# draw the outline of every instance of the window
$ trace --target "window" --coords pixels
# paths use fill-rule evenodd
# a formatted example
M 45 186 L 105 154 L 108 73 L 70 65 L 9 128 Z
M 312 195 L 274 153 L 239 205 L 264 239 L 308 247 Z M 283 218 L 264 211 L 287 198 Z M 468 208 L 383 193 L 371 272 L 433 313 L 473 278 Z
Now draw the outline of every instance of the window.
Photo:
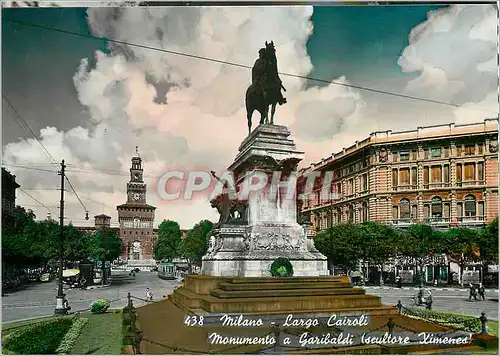
M 462 145 L 457 145 L 456 149 L 457 151 L 457 156 L 461 156 L 462 154 L 463 148 L 462 150 Z
M 418 206 L 416 205 L 412 205 L 411 210 L 411 218 L 413 219 L 417 219 L 418 217 Z
M 448 158 L 449 156 L 449 151 L 450 151 L 449 147 L 444 147 L 443 150 L 443 156 L 444 158 Z
M 441 148 L 432 148 L 431 151 L 431 157 L 434 158 L 440 158 L 441 156 Z
M 408 152 L 401 152 L 399 158 L 400 156 L 400 161 L 409 161 L 410 157 L 410 153 Z
M 464 181 L 474 181 L 475 179 L 475 164 L 473 163 L 467 163 L 465 164 L 464 165 Z
M 413 150 L 412 149 L 411 154 L 410 156 L 412 161 L 418 160 L 417 159 L 417 150 Z
M 479 155 L 483 154 L 483 150 L 484 148 L 483 143 L 479 143 L 481 144 L 478 144 L 478 153 Z
M 341 195 L 342 193 L 342 185 L 341 183 L 337 183 L 336 187 L 337 191 L 336 190 L 337 194 Z
M 412 167 L 411 170 L 411 184 L 415 186 L 418 185 L 417 170 L 417 168 L 416 167 Z
M 479 182 L 484 180 L 484 163 L 480 162 L 481 163 L 477 163 L 477 172 Z
M 426 204 L 425 206 L 424 204 L 424 217 L 429 217 L 430 215 L 430 205 Z
M 367 174 L 363 174 L 361 178 L 362 187 L 362 191 L 367 191 L 368 189 L 368 176 Z
M 336 212 L 335 215 L 336 219 L 336 223 L 339 224 L 342 222 L 342 212 L 340 208 L 336 208 Z
M 434 197 L 433 199 L 432 197 L 431 209 L 431 213 L 433 218 L 439 218 L 443 217 L 443 208 L 442 199 L 439 197 Z
M 462 164 L 457 164 L 456 167 L 456 178 L 457 182 L 461 182 L 462 180 Z
M 467 156 L 474 155 L 475 153 L 475 145 L 466 145 L 464 149 L 465 155 Z
M 392 172 L 392 183 L 393 187 L 396 187 L 398 184 L 398 173 L 397 169 L 393 169 Z
M 450 172 L 449 165 L 444 165 L 443 169 L 444 181 L 445 183 L 449 183 L 450 179 L 449 170 Z
M 431 169 L 431 182 L 433 183 L 437 183 L 441 182 L 441 166 L 433 166 Z
M 320 205 L 320 191 L 316 191 L 315 194 L 315 205 Z
M 424 149 L 424 159 L 428 159 L 429 157 L 429 149 Z
M 401 199 L 400 202 L 400 218 L 403 219 L 410 219 L 410 201 L 407 199 Z
M 484 202 L 478 202 L 478 212 L 477 216 L 484 217 L 485 213 L 484 212 Z
M 361 222 L 367 222 L 368 220 L 368 204 L 365 202 L 362 203 L 361 214 Z
M 446 218 L 450 218 L 451 208 L 450 204 L 449 203 L 445 203 L 444 206 L 444 217 Z
M 354 194 L 354 179 L 349 179 L 348 182 L 348 194 L 350 195 Z
M 352 205 L 348 207 L 349 211 L 349 222 L 354 222 L 355 214 L 354 206 Z
M 398 156 L 398 152 L 393 152 L 393 162 L 397 162 L 398 160 L 397 161 Z
M 399 172 L 399 185 L 409 185 L 410 183 L 410 169 L 408 168 L 401 168 Z
M 472 195 L 467 195 L 464 200 L 464 216 L 468 217 L 472 217 L 476 216 L 476 201 L 474 196 Z
M 457 203 L 457 217 L 461 218 L 463 215 L 463 204 L 461 203 Z
M 424 167 L 424 184 L 428 184 L 429 182 L 429 167 Z
M 392 213 L 393 211 L 393 218 L 394 220 L 398 220 L 399 219 L 398 212 L 398 208 L 397 206 L 393 206 Z

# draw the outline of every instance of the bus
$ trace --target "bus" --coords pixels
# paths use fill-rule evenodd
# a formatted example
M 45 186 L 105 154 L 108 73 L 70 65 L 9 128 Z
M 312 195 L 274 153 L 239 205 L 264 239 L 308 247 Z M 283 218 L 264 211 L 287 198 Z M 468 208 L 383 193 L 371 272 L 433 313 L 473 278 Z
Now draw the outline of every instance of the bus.
M 162 279 L 164 279 L 171 280 L 176 279 L 175 274 L 175 268 L 174 264 L 170 263 L 159 263 L 158 266 L 158 277 Z

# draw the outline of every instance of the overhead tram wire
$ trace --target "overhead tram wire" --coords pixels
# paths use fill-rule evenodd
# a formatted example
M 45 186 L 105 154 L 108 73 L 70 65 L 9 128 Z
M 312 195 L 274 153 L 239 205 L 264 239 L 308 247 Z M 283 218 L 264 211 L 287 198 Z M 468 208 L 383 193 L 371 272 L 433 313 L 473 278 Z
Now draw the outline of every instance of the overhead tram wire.
M 42 29 L 52 31 L 69 35 L 82 37 L 95 40 L 103 41 L 135 47 L 180 56 L 216 63 L 247 69 L 252 69 L 252 66 L 217 59 L 203 56 L 197 55 L 150 46 L 118 40 L 105 37 L 99 37 L 89 34 L 80 33 L 53 27 L 21 21 L 5 19 L 3 21 L 24 26 Z M 290 77 L 327 84 L 331 84 L 344 87 L 356 89 L 379 94 L 436 104 L 458 108 L 470 109 L 468 107 L 453 103 L 437 100 L 390 92 L 382 90 L 357 85 L 342 83 L 330 80 L 323 79 L 281 72 L 278 74 L 285 76 Z M 479 111 L 491 112 L 490 110 L 480 109 L 473 109 Z
M 85 220 L 88 220 L 89 218 L 89 212 L 83 203 L 73 186 L 67 175 L 65 174 L 66 181 L 67 181 L 71 189 L 78 200 L 83 208 L 85 212 L 86 216 L 85 215 Z
M 6 96 L 7 95 L 2 94 L 3 99 L 4 99 L 12 111 L 15 115 L 15 120 L 25 132 L 29 136 L 37 141 L 43 150 L 43 152 L 54 164 L 58 164 L 54 158 L 47 149 L 44 145 L 38 138 L 26 121 L 13 104 Z
M 50 212 L 52 213 L 52 211 L 48 206 L 44 204 L 27 192 L 21 187 L 18 188 L 18 189 L 34 201 L 38 203 L 41 206 L 45 208 Z

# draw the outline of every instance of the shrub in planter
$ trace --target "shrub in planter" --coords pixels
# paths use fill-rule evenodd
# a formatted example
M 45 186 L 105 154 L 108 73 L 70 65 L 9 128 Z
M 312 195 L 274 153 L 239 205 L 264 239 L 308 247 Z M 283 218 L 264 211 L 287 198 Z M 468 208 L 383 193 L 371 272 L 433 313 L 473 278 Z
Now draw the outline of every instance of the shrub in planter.
M 109 301 L 105 299 L 100 299 L 93 301 L 90 307 L 93 314 L 97 314 L 104 313 L 106 312 L 110 305 Z
M 271 275 L 274 277 L 288 277 L 293 276 L 293 267 L 291 263 L 288 259 L 280 257 L 273 262 L 271 266 Z
M 3 353 L 28 354 L 54 354 L 66 334 L 72 325 L 72 319 L 68 318 L 62 318 L 49 322 L 37 324 L 22 330 L 16 331 L 8 335 L 3 341 Z
M 88 321 L 88 318 L 75 318 L 71 327 L 64 337 L 58 348 L 56 349 L 56 353 L 63 354 L 69 354 L 75 343 L 78 337 L 82 331 Z

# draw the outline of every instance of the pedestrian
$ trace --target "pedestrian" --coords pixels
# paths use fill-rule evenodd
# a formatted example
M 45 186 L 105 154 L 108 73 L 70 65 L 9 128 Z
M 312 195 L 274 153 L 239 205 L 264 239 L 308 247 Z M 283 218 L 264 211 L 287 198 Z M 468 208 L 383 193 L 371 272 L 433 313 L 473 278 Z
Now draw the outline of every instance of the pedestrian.
M 438 285 L 438 281 L 436 278 L 434 281 L 434 287 L 437 287 Z
M 426 309 L 431 311 L 432 307 L 433 300 L 431 291 L 429 291 L 429 294 L 426 300 Z
M 420 305 L 424 304 L 424 289 L 422 288 L 420 288 L 417 296 L 417 300 L 418 300 L 417 304 Z
M 469 301 L 472 301 L 472 297 L 473 299 L 474 297 L 475 301 L 478 301 L 477 294 L 475 286 L 471 283 L 469 283 Z
M 148 301 L 152 301 L 153 299 L 153 295 L 149 288 L 146 288 L 146 300 Z
M 485 299 L 485 289 L 482 283 L 480 283 L 479 286 L 478 291 L 480 298 L 482 298 L 483 302 Z
M 402 278 L 399 276 L 397 276 L 397 286 L 398 288 L 402 288 Z

